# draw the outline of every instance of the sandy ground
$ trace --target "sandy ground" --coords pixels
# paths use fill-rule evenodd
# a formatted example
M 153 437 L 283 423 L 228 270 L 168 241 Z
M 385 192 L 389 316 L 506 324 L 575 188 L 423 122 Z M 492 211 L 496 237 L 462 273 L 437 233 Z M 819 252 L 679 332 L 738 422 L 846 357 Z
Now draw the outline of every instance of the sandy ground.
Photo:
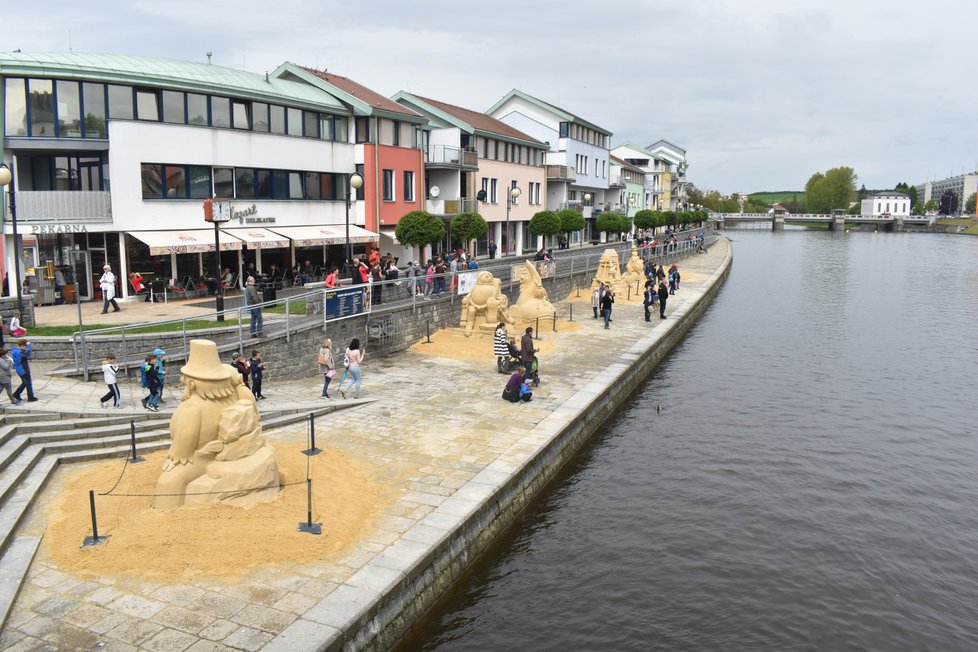
M 430 344 L 423 340 L 408 349 L 412 352 L 444 358 L 460 360 L 494 360 L 493 347 L 493 331 L 475 331 L 468 337 L 461 328 L 440 329 L 432 334 Z M 539 338 L 534 346 L 544 355 L 552 351 L 556 344 L 555 338 L 547 336 L 554 335 L 552 322 L 541 320 Z M 578 322 L 570 322 L 558 319 L 557 326 L 558 333 L 574 332 L 580 327 Z M 508 328 L 509 337 L 516 339 L 516 347 L 520 347 L 520 339 L 525 331 L 526 325 Z
M 216 504 L 187 506 L 164 513 L 151 508 L 152 497 L 96 496 L 99 535 L 110 534 L 108 541 L 100 546 L 80 549 L 81 540 L 91 535 L 88 489 L 94 489 L 96 494 L 110 490 L 122 471 L 123 463 L 116 461 L 73 472 L 65 480 L 65 488 L 48 507 L 48 526 L 43 543 L 44 550 L 58 564 L 85 578 L 108 574 L 161 579 L 217 577 L 233 581 L 258 568 L 307 562 L 344 551 L 373 528 L 378 517 L 399 495 L 388 477 L 379 482 L 379 470 L 331 449 L 311 458 L 300 453 L 306 445 L 276 443 L 276 447 L 283 484 L 302 482 L 282 489 L 274 501 L 248 508 Z M 145 462 L 128 466 L 114 494 L 151 494 L 154 490 L 166 451 L 150 454 Z M 294 535 L 299 522 L 307 518 L 306 461 L 313 480 L 313 522 L 323 523 L 323 535 Z

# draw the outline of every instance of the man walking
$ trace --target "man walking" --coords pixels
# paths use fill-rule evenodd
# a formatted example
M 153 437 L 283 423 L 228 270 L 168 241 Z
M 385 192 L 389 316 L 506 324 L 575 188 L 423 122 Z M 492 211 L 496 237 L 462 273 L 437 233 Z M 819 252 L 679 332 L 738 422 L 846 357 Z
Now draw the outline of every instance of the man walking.
M 245 296 L 247 305 L 251 307 L 250 310 L 251 317 L 250 326 L 250 333 L 252 337 L 263 337 L 263 321 L 262 308 L 260 307 L 261 299 L 255 284 L 255 278 L 252 276 L 247 279 Z
M 112 273 L 110 265 L 106 264 L 103 267 L 103 274 L 99 281 L 103 297 L 103 309 L 100 314 L 107 314 L 110 303 L 113 307 L 113 312 L 119 312 L 120 309 L 115 299 L 116 288 L 116 279 L 114 274 Z
M 34 394 L 29 361 L 32 356 L 32 348 L 30 343 L 25 338 L 18 341 L 17 347 L 12 350 L 11 354 L 14 364 L 14 368 L 21 380 L 21 383 L 13 393 L 13 397 L 19 402 L 25 389 L 27 393 L 29 402 L 34 402 L 38 400 Z
M 611 314 L 614 301 L 614 293 L 609 287 L 603 294 L 600 301 L 601 312 L 604 319 L 604 325 L 605 329 L 610 328 L 609 324 L 611 320 Z
M 660 308 L 660 319 L 665 319 L 666 304 L 669 297 L 669 290 L 664 281 L 661 281 L 658 288 L 658 293 Z
M 658 299 L 657 293 L 654 288 L 652 281 L 646 282 L 643 301 L 644 311 L 644 317 L 646 322 L 650 322 L 651 312 L 651 308 Z

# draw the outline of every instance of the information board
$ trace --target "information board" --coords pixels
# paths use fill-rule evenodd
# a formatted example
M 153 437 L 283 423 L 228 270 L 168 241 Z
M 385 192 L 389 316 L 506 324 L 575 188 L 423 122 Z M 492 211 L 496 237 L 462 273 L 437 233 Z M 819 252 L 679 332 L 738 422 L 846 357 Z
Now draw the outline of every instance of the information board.
M 326 290 L 324 296 L 324 321 L 348 318 L 370 312 L 370 288 L 366 283 L 353 286 Z
M 458 281 L 458 287 L 457 291 L 458 295 L 467 295 L 475 284 L 479 274 L 479 271 L 474 271 L 459 273 L 457 277 Z

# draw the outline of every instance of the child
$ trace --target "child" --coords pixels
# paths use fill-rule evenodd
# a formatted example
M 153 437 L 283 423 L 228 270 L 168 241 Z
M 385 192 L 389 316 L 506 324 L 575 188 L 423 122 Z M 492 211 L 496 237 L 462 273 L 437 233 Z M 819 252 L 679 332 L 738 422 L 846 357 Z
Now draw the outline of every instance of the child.
M 142 403 L 145 408 L 155 412 L 159 411 L 158 405 L 159 399 L 159 380 L 157 368 L 155 362 L 155 357 L 152 353 L 147 355 L 141 369 L 144 385 L 149 391 L 149 396 L 143 399 Z
M 27 332 L 25 328 L 21 325 L 21 310 L 15 310 L 9 322 L 9 334 L 13 337 L 23 337 Z
M 159 403 L 165 403 L 163 397 L 163 393 L 165 385 L 165 369 L 167 361 L 165 349 L 157 348 L 153 352 L 154 358 L 154 363 L 156 367 L 159 380 Z
M 260 351 L 254 349 L 250 362 L 250 368 L 252 383 L 252 392 L 256 399 L 262 399 L 266 398 L 261 393 L 263 374 L 265 367 Z
M 116 363 L 116 355 L 109 353 L 102 365 L 102 369 L 105 383 L 109 390 L 100 400 L 100 406 L 104 407 L 106 402 L 111 398 L 113 401 L 113 408 L 121 408 L 121 396 L 117 384 L 117 375 L 119 367 Z
M 12 392 L 12 379 L 14 371 L 14 363 L 12 358 L 6 349 L 0 346 L 0 389 L 5 390 L 9 399 L 14 406 L 20 404 L 22 400 L 15 398 Z
M 251 384 L 249 379 L 250 375 L 250 368 L 243 353 L 237 352 L 233 354 L 232 359 L 231 366 L 235 368 L 242 377 L 242 384 L 250 390 L 251 388 Z

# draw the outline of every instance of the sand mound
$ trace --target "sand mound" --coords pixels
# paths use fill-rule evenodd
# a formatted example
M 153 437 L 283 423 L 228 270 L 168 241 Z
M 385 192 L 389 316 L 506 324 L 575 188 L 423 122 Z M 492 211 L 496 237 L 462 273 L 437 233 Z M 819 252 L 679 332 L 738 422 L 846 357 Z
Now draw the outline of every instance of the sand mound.
M 80 550 L 81 541 L 92 532 L 87 490 L 108 491 L 122 472 L 123 461 L 115 461 L 77 472 L 67 479 L 64 491 L 50 504 L 43 549 L 61 567 L 83 577 L 113 574 L 152 578 L 187 578 L 207 576 L 235 579 L 256 568 L 295 563 L 307 563 L 345 550 L 373 528 L 378 515 L 395 499 L 397 491 L 372 479 L 380 473 L 331 449 L 309 459 L 299 452 L 307 446 L 296 444 L 276 444 L 283 484 L 305 480 L 307 458 L 313 481 L 313 522 L 323 522 L 323 535 L 315 536 L 297 532 L 297 524 L 306 519 L 306 483 L 285 487 L 274 501 L 245 509 L 222 505 L 193 505 L 166 512 L 153 510 L 150 497 L 122 497 L 96 496 L 99 534 L 112 535 L 105 544 Z M 149 455 L 145 463 L 128 466 L 115 494 L 151 494 L 154 490 L 166 452 L 160 451 Z
M 416 353 L 460 360 L 482 361 L 496 360 L 493 351 L 493 331 L 474 331 L 468 338 L 460 328 L 441 329 L 432 334 L 430 344 L 424 340 L 411 346 L 409 350 Z M 557 321 L 558 332 L 554 334 L 552 322 L 541 321 L 539 334 L 542 339 L 538 340 L 535 346 L 545 355 L 558 347 L 560 334 L 576 330 L 580 325 L 576 322 Z M 527 325 L 508 328 L 509 335 L 516 339 L 517 348 Z

